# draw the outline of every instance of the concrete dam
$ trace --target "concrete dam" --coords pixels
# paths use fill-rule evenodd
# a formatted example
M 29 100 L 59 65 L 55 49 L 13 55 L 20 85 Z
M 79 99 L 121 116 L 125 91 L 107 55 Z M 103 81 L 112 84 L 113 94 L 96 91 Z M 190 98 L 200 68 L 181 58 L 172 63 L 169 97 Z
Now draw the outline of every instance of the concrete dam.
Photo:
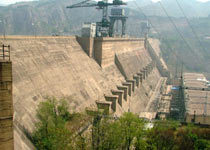
M 45 100 L 49 96 L 54 96 L 58 98 L 65 98 L 69 105 L 69 110 L 73 112 L 82 112 L 86 109 L 95 109 L 98 107 L 104 107 L 108 106 L 109 110 L 114 116 L 119 116 L 126 112 L 132 112 L 139 115 L 143 112 L 156 112 L 156 106 L 160 98 L 161 89 L 166 86 L 167 69 L 163 65 L 149 41 L 142 38 L 88 38 L 64 36 L 43 37 L 11 36 L 5 38 L 0 37 L 0 44 L 10 45 L 12 68 L 13 96 L 13 101 L 14 113 L 13 117 L 14 131 L 14 146 L 16 150 L 24 150 L 33 149 L 33 146 L 25 135 L 24 131 L 32 132 L 36 121 L 36 110 L 40 102 Z

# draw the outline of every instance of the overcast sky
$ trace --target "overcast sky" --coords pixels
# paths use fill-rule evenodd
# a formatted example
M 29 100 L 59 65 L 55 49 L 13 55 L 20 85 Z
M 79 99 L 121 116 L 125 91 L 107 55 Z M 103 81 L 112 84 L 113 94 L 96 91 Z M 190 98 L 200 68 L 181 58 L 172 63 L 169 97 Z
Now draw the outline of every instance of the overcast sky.
M 202 2 L 206 2 L 210 1 L 210 0 L 196 0 Z M 160 1 L 162 0 L 153 0 L 151 1 L 156 2 Z
M 17 2 L 26 1 L 34 1 L 32 0 L 0 0 L 0 4 L 9 5 L 7 4 L 12 4 Z
M 7 4 L 12 4 L 17 2 L 26 1 L 34 1 L 32 0 L 0 0 L 0 4 L 9 5 Z M 198 0 L 196 1 L 205 2 L 210 1 L 210 0 Z M 159 1 L 161 0 L 151 0 L 155 2 Z M 129 0 L 125 0 L 123 1 L 127 1 Z

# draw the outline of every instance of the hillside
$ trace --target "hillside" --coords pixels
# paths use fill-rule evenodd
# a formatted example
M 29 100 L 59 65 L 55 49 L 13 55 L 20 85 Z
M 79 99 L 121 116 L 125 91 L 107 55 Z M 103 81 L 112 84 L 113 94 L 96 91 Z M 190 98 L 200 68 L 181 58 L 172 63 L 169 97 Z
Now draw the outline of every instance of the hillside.
M 101 11 L 99 11 L 94 8 L 88 8 L 66 9 L 66 6 L 82 1 L 80 0 L 39 0 L 41 1 L 26 2 L 0 7 L 0 34 L 7 33 L 5 34 L 20 35 L 79 35 L 80 33 L 81 27 L 84 22 L 95 22 L 100 20 L 101 16 Z M 165 14 L 158 3 L 152 3 L 147 0 L 138 0 L 137 2 L 139 6 L 143 8 L 144 13 L 147 15 L 162 37 L 157 36 L 156 34 L 151 34 L 161 40 L 162 54 L 167 63 L 168 63 L 171 70 L 175 70 L 174 67 L 175 67 L 174 62 L 178 59 L 174 54 L 175 52 L 180 59 L 184 55 L 192 59 L 185 59 L 184 66 L 187 71 L 209 72 L 209 67 L 207 64 L 209 58 L 206 54 L 207 51 L 200 48 L 200 44 L 193 34 L 181 12 L 174 0 L 162 0 L 162 3 L 170 16 L 176 16 L 172 18 L 179 30 L 187 40 L 190 46 L 191 44 L 192 50 L 183 45 L 182 40 L 175 30 L 170 21 Z M 204 38 L 210 36 L 209 28 L 210 26 L 210 19 L 207 17 L 210 12 L 210 2 L 206 3 L 201 3 L 194 0 L 179 0 L 180 3 L 199 37 L 206 50 L 210 45 L 209 39 Z M 129 17 L 127 23 L 127 34 L 135 37 L 139 37 L 141 33 L 141 22 L 146 19 L 136 7 L 135 3 L 131 1 L 126 7 L 126 15 Z M 150 33 L 154 33 L 153 28 Z M 197 62 L 193 62 L 194 58 Z M 169 44 L 170 48 L 167 48 Z
M 35 2 L 19 3 L 11 5 L 4 7 L 0 7 L 0 19 L 3 23 L 1 25 L 1 34 L 5 28 L 6 34 L 14 34 L 19 35 L 17 34 L 31 35 L 35 34 L 47 35 L 63 33 L 74 34 L 80 30 L 81 26 L 84 21 L 86 22 L 90 20 L 94 20 L 95 16 L 97 19 L 97 15 L 90 15 L 97 11 L 93 9 L 75 9 L 73 12 L 65 7 L 72 4 L 72 2 L 68 0 L 52 0 L 54 1 L 45 0 Z M 80 19 L 78 19 L 78 14 L 80 14 Z M 88 17 L 85 16 L 92 16 Z
M 159 34 L 153 29 L 150 30 L 149 37 L 149 42 L 143 38 L 132 38 L 141 36 L 141 23 L 146 19 L 143 14 L 139 13 L 139 10 L 133 7 L 131 1 L 126 9 L 126 14 L 129 18 L 127 24 L 127 34 L 131 37 L 125 37 L 121 38 L 117 37 L 99 37 L 93 38 L 70 36 L 75 34 L 79 35 L 83 22 L 95 22 L 99 20 L 102 14 L 93 8 L 71 9 L 66 9 L 67 6 L 82 0 L 41 0 L 39 1 L 19 3 L 7 6 L 0 6 L 0 34 L 6 33 L 6 36 L 0 36 L 0 45 L 5 44 L 11 46 L 11 54 L 12 67 L 9 68 L 12 76 L 11 89 L 2 84 L 2 91 L 11 91 L 10 100 L 14 105 L 14 117 L 9 118 L 14 125 L 14 140 L 15 150 L 24 150 L 35 149 L 30 136 L 34 130 L 38 119 L 37 112 L 40 102 L 44 102 L 52 96 L 66 100 L 66 107 L 71 113 L 80 112 L 84 113 L 87 110 L 93 114 L 94 109 L 103 110 L 112 114 L 114 119 L 119 117 L 126 112 L 132 112 L 140 116 L 147 113 L 159 113 L 159 109 L 163 104 L 164 113 L 169 113 L 173 104 L 172 97 L 168 95 L 172 86 L 167 87 L 166 85 L 169 74 L 168 67 L 173 74 L 181 71 L 182 66 L 184 71 L 195 72 L 204 72 L 210 76 L 210 55 L 209 51 L 210 43 L 210 20 L 207 16 L 208 12 L 206 9 L 210 4 L 206 2 L 206 6 L 194 0 L 188 3 L 184 0 L 183 1 L 185 11 L 188 7 L 186 14 L 190 17 L 189 21 L 192 25 L 198 35 L 195 36 L 187 23 L 187 19 L 180 16 L 182 15 L 175 7 L 168 10 L 172 5 L 175 6 L 174 1 L 163 0 L 164 5 L 170 14 L 177 27 L 176 31 L 170 20 L 158 8 L 158 3 L 150 5 L 146 0 L 142 1 L 138 1 Z M 56 111 L 61 112 L 62 108 L 57 110 L 53 108 L 55 113 L 50 113 L 60 122 L 56 115 Z M 174 95 L 179 107 L 181 103 L 177 99 L 178 95 Z M 46 114 L 49 119 L 42 119 L 50 122 L 53 120 Z M 44 124 L 45 127 L 50 129 L 51 124 Z M 98 114 L 93 121 L 93 126 L 98 118 Z M 6 68 L 2 75 L 7 76 Z M 186 41 L 179 37 L 180 33 Z M 170 97 L 168 100 L 164 98 L 166 95 Z M 179 135 L 173 128 L 174 134 Z M 193 14 L 193 10 L 199 11 Z M 80 126 L 76 129 L 80 132 Z M 44 134 L 49 135 L 47 130 Z M 65 149 L 63 148 L 51 148 L 54 149 Z M 55 135 L 50 138 L 54 140 Z M 134 130 L 137 126 L 134 123 Z M 63 133 L 58 130 L 60 135 Z M 137 141 L 136 136 L 133 140 Z M 181 113 L 183 109 L 178 110 Z M 167 103 L 162 103 L 167 100 Z M 151 118 L 158 118 L 154 116 Z
M 101 12 L 93 8 L 86 8 L 68 9 L 65 7 L 74 3 L 81 2 L 81 0 L 76 0 L 72 1 L 68 0 L 39 0 L 41 1 L 24 2 L 6 6 L 0 6 L 0 21 L 1 19 L 0 28 L 0 34 L 5 30 L 7 34 L 24 35 L 30 35 L 35 34 L 42 35 L 63 34 L 61 35 L 74 34 L 79 34 L 81 26 L 85 22 L 94 22 L 99 21 L 101 16 Z M 180 2 L 183 8 L 186 12 L 187 16 L 194 17 L 206 17 L 210 13 L 209 6 L 210 8 L 210 3 L 201 3 L 194 0 L 185 0 Z M 141 14 L 137 8 L 134 2 L 130 1 L 132 2 L 128 2 L 128 6 L 126 6 L 126 13 L 129 17 L 128 22 L 128 33 L 136 33 L 131 30 L 133 29 L 140 30 L 139 24 L 133 24 L 139 21 L 138 19 L 142 20 Z M 147 0 L 142 1 L 138 0 L 137 2 L 140 8 L 141 6 L 144 12 L 149 16 L 165 16 L 158 3 L 152 3 Z M 174 0 L 163 0 L 162 2 L 164 6 L 168 12 L 170 16 L 180 17 L 182 15 L 177 5 Z
M 174 74 L 175 71 L 177 67 L 180 73 L 181 68 L 182 64 L 183 66 L 184 71 L 197 72 L 207 72 L 209 73 L 210 68 L 208 64 L 210 63 L 210 55 L 209 51 L 210 41 L 207 37 L 210 35 L 210 31 L 208 30 L 210 27 L 210 22 L 209 18 L 204 18 L 194 19 L 190 20 L 190 24 L 191 24 L 196 34 L 194 34 L 184 18 L 180 19 L 173 19 L 175 22 L 179 32 L 177 32 L 173 26 L 169 22 L 164 24 L 163 22 L 161 23 L 157 23 L 156 26 L 160 32 L 162 37 L 155 35 L 160 39 L 161 43 L 161 49 L 162 55 L 168 65 L 170 69 Z M 179 34 L 183 36 L 185 40 L 182 39 Z M 161 25 L 166 27 L 167 24 L 167 28 L 162 28 Z
M 203 3 L 199 2 L 196 0 L 177 0 L 183 8 L 185 11 L 187 16 L 192 17 L 207 17 L 210 12 L 209 8 L 210 6 L 210 2 Z M 140 6 L 142 6 L 145 13 L 150 16 L 166 16 L 166 15 L 161 8 L 159 3 L 155 3 L 147 2 L 147 6 L 145 6 L 141 5 L 141 1 L 136 1 L 138 2 Z M 170 15 L 171 16 L 177 17 L 181 17 L 183 16 L 176 2 L 176 0 L 162 0 L 161 2 Z

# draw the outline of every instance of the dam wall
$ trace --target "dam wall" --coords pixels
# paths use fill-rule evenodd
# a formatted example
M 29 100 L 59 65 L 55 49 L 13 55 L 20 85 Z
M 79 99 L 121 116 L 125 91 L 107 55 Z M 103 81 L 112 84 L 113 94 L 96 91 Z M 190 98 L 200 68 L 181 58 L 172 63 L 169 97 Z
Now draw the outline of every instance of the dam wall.
M 25 132 L 31 133 L 34 129 L 34 125 L 36 121 L 36 111 L 38 104 L 50 96 L 54 96 L 58 98 L 66 98 L 71 112 L 81 112 L 88 108 L 88 109 L 100 107 L 101 108 L 105 107 L 112 113 L 119 116 L 126 112 L 130 111 L 137 114 L 143 112 L 151 99 L 156 88 L 161 78 L 160 74 L 155 63 L 148 52 L 145 48 L 143 39 L 113 38 L 103 38 L 89 39 L 79 41 L 78 37 L 41 37 L 11 36 L 4 39 L 0 37 L 0 43 L 9 44 L 11 47 L 11 56 L 13 71 L 13 91 L 14 113 L 14 129 L 15 150 L 33 149 L 33 146 L 25 135 Z
M 157 67 L 161 75 L 161 76 L 166 77 L 169 79 L 170 79 L 170 73 L 168 69 L 163 66 L 165 65 L 161 62 L 160 58 L 155 52 L 153 48 L 149 42 L 147 40 L 146 45 L 146 47 L 152 59 L 156 61 Z
M 83 49 L 87 54 L 89 57 L 94 57 L 94 38 L 90 37 L 76 37 L 77 42 L 80 44 Z
M 94 57 L 95 59 L 102 68 L 109 66 L 114 64 L 115 54 L 118 54 L 128 52 L 128 51 L 140 49 L 144 47 L 144 40 L 135 38 L 134 39 L 130 38 L 112 38 L 108 37 L 106 38 L 102 37 L 100 38 L 95 38 L 94 43 Z
M 115 113 L 119 115 L 123 112 L 131 111 L 138 114 L 143 111 L 146 111 L 142 107 L 146 107 L 147 103 L 150 99 L 155 88 L 160 78 L 159 70 L 157 70 L 156 65 L 156 61 L 152 60 L 151 56 L 147 49 L 145 49 L 146 44 L 144 39 L 140 38 L 115 38 L 105 37 L 97 38 L 77 37 L 77 41 L 80 43 L 81 47 L 88 47 L 92 53 L 88 55 L 93 58 L 99 65 L 104 71 L 111 66 L 115 66 L 120 72 L 124 79 L 121 84 L 117 84 L 115 88 L 111 88 L 111 94 L 105 95 L 105 100 L 114 103 L 114 107 L 112 104 L 111 106 Z M 82 49 L 88 54 L 86 49 Z M 105 102 L 104 104 L 106 107 L 107 105 Z
M 103 68 L 114 64 L 115 62 L 115 58 L 116 54 L 120 54 L 136 50 L 139 50 L 144 48 L 144 39 L 140 38 L 120 38 L 102 37 L 98 37 L 94 38 L 90 37 L 76 37 L 76 38 L 78 42 L 86 53 L 87 53 L 87 55 L 94 58 L 99 65 Z

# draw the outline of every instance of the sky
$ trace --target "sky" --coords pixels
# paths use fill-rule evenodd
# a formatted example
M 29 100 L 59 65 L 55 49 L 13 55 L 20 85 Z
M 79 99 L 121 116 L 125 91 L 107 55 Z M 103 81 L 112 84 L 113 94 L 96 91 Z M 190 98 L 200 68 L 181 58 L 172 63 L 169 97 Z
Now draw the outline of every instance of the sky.
M 34 1 L 32 0 L 0 0 L 0 4 L 6 5 L 11 4 L 18 2 L 27 1 Z
M 202 2 L 206 2 L 210 1 L 210 0 L 198 0 L 196 1 Z M 153 0 L 151 1 L 156 2 L 160 1 L 162 0 Z
M 28 1 L 34 1 L 32 0 L 0 0 L 0 4 L 5 5 L 12 4 L 17 2 Z M 196 0 L 202 2 L 206 2 L 210 1 L 210 0 Z M 159 0 L 151 0 L 154 2 L 161 1 Z M 127 1 L 129 0 L 124 0 Z

